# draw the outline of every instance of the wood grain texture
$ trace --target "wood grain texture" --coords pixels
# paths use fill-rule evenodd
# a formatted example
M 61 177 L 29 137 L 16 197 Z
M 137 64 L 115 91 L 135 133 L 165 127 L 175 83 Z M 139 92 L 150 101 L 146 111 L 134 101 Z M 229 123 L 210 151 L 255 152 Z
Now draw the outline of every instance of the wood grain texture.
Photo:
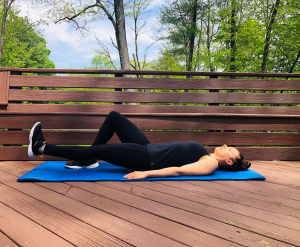
M 181 224 L 187 225 L 187 220 L 189 226 L 209 234 L 217 235 L 224 239 L 230 240 L 236 243 L 244 245 L 255 246 L 256 244 L 254 239 L 258 237 L 248 232 L 242 231 L 243 239 L 240 239 L 236 234 L 236 229 L 231 226 L 222 225 L 222 231 L 218 226 L 218 222 L 214 222 L 211 218 L 202 216 L 200 212 L 205 209 L 199 205 L 197 213 L 192 214 L 184 210 L 179 210 L 182 208 L 173 208 L 167 205 L 171 202 L 169 202 L 162 204 L 156 202 L 150 199 L 150 200 L 144 197 L 138 197 L 135 193 L 129 194 L 100 186 L 91 185 L 90 183 L 74 183 L 70 182 L 73 186 L 68 194 L 73 198 L 81 199 L 83 193 L 88 194 L 83 191 L 89 191 L 100 196 L 105 200 L 103 197 L 111 198 L 112 200 L 117 201 L 128 206 L 135 206 L 139 211 L 139 209 L 159 216 L 165 219 L 177 222 Z M 92 204 L 97 207 L 103 208 L 103 206 L 95 203 L 91 200 L 86 199 Z M 161 219 L 162 225 L 157 227 L 163 233 L 165 224 L 164 225 Z M 213 245 L 216 241 L 211 240 L 207 242 Z M 126 216 L 131 218 L 129 220 L 134 220 L 130 215 Z M 176 231 L 179 236 L 183 233 Z M 81 190 L 75 188 L 75 187 L 83 189 Z M 112 207 L 111 211 L 115 211 Z M 194 234 L 191 231 L 192 234 L 191 239 Z M 263 240 L 267 241 L 267 237 Z M 188 204 L 191 202 L 185 202 Z M 249 241 L 250 238 L 253 241 Z M 206 244 L 202 242 L 204 246 Z
M 149 214 L 160 218 L 158 222 L 149 220 L 150 224 L 158 224 L 161 219 L 168 222 L 202 232 L 218 239 L 210 242 L 201 237 L 197 246 L 202 243 L 206 246 L 216 246 L 217 240 L 222 238 L 226 247 L 225 239 L 230 238 L 232 246 L 299 246 L 299 231 L 295 231 L 292 227 L 299 227 L 298 218 L 292 217 L 292 213 L 298 215 L 295 209 L 288 207 L 282 208 L 276 203 L 287 203 L 288 197 L 285 197 L 284 190 L 278 190 L 278 194 L 272 202 L 272 193 L 283 186 L 279 187 L 275 183 L 270 195 L 266 192 L 245 192 L 242 188 L 247 186 L 250 182 L 257 184 L 269 184 L 265 181 L 236 181 L 233 186 L 219 185 L 215 182 L 197 181 L 192 187 L 185 182 L 174 181 L 170 182 L 109 182 L 87 183 L 83 182 L 77 183 L 68 183 L 71 188 L 64 197 L 53 183 L 47 184 L 44 191 L 41 187 L 44 183 L 37 185 L 33 183 L 16 183 L 16 177 L 30 169 L 32 165 L 25 165 L 25 169 L 20 169 L 22 163 L 14 164 L 10 162 L 11 166 L 0 162 L 0 169 L 7 175 L 1 179 L 2 183 L 27 196 L 33 198 L 75 217 L 96 227 L 93 215 L 93 211 L 97 208 L 120 216 L 117 225 L 122 224 L 123 216 L 127 222 L 137 220 L 135 212 L 143 211 L 143 215 Z M 195 237 L 188 231 L 186 235 L 183 229 L 182 235 L 184 243 Z M 98 215 L 95 219 L 100 217 L 102 221 L 97 226 L 103 227 L 105 217 Z M 119 237 L 119 232 L 108 227 L 115 237 Z M 163 229 L 169 231 L 175 228 L 166 229 L 162 223 L 156 230 Z M 293 193 L 295 189 L 287 186 L 287 192 Z M 298 169 L 296 165 L 299 161 L 293 165 L 289 165 L 290 169 Z M 138 246 L 144 246 L 144 242 L 138 242 Z M 87 206 L 91 206 L 91 210 L 85 211 Z M 87 221 L 88 216 L 92 216 L 91 220 Z M 80 206 L 80 200 L 85 202 Z M 229 189 L 223 193 L 222 189 Z M 223 181 L 229 183 L 235 181 Z M 263 190 L 265 186 L 260 186 Z M 145 220 L 151 218 L 147 216 Z M 240 245 L 233 242 L 241 243 Z
M 191 220 L 189 224 L 194 227 L 207 231 L 215 225 L 209 220 L 212 219 L 227 224 L 226 228 L 223 224 L 221 230 L 229 232 L 231 228 L 227 226 L 233 226 L 251 230 L 255 233 L 264 233 L 264 236 L 274 237 L 278 240 L 284 240 L 289 239 L 291 243 L 297 243 L 298 230 L 292 230 L 287 227 L 279 226 L 272 226 L 271 221 L 275 221 L 276 217 L 269 215 L 271 218 L 266 215 L 261 220 L 257 214 L 256 218 L 252 213 L 260 211 L 256 209 L 252 210 L 246 206 L 240 206 L 236 203 L 231 203 L 225 200 L 219 200 L 215 198 L 203 195 L 194 191 L 187 191 L 168 186 L 161 185 L 154 182 L 145 182 L 140 183 L 130 182 L 132 187 L 131 192 L 127 193 L 123 191 L 118 191 L 111 189 L 104 188 L 101 182 L 96 182 L 99 186 L 95 188 L 86 183 L 69 183 L 75 186 L 93 192 L 118 201 L 122 201 L 129 205 L 134 204 L 124 198 L 130 197 L 134 197 L 136 203 L 139 208 L 159 215 L 163 217 L 167 217 L 176 221 L 182 220 L 181 216 L 185 217 L 190 220 L 190 215 L 181 212 L 186 212 L 193 213 L 193 217 L 196 221 Z M 245 238 L 253 240 L 258 236 L 243 232 Z M 297 222 L 294 218 L 284 217 L 286 219 L 290 219 L 294 227 L 298 226 Z M 175 181 L 169 181 L 169 184 L 176 184 L 180 187 L 181 182 Z M 254 246 L 257 244 L 247 242 L 241 243 L 247 246 Z M 222 236 L 217 229 L 210 229 L 218 235 Z M 233 205 L 238 208 L 233 211 Z M 288 225 L 284 220 L 279 221 Z M 282 237 L 277 237 L 279 232 Z M 249 213 L 250 217 L 244 216 Z M 173 207 L 173 209 L 166 206 L 165 205 Z M 269 242 L 266 238 L 263 240 Z M 203 216 L 207 219 L 202 219 Z M 155 205 L 162 205 L 155 207 Z M 175 212 L 179 209 L 181 211 Z
M 51 246 L 55 247 L 59 246 L 63 247 L 66 246 L 73 246 L 73 245 L 62 239 L 48 230 L 19 213 L 4 204 L 0 202 L 0 215 L 1 219 L 0 224 L 1 231 L 2 231 L 11 238 L 20 246 L 34 246 L 38 247 L 43 246 Z
M 6 169 L 6 171 L 10 171 L 9 167 L 13 166 L 18 167 L 25 170 L 29 170 L 28 171 L 41 164 L 45 162 L 41 161 L 30 161 L 26 162 L 22 161 L 4 161 L 6 162 L 1 162 L 8 165 L 9 165 Z M 51 183 L 51 188 L 55 188 L 56 191 L 61 194 L 65 194 L 69 190 L 71 186 L 63 183 L 58 183 L 42 182 L 44 187 L 50 186 Z M 35 184 L 40 184 L 40 182 L 35 182 Z
M 83 203 L 32 183 L 20 183 L 16 182 L 16 177 L 20 173 L 20 169 L 12 166 L 10 173 L 15 173 L 15 175 L 7 174 L 2 180 L 6 185 L 15 189 L 29 196 L 69 214 L 71 216 L 113 236 L 118 236 L 119 239 L 133 246 L 151 246 L 155 247 L 160 245 L 165 246 L 187 246 L 183 244 L 135 224 L 90 206 L 85 203 Z M 6 170 L 6 165 L 0 163 L 0 169 Z M 0 172 L 3 176 L 5 172 Z M 40 196 L 42 195 L 48 195 L 46 196 Z M 122 247 L 122 242 L 120 244 Z
M 225 143 L 230 146 L 235 145 L 260 146 L 264 145 L 269 146 L 300 146 L 300 133 L 261 133 L 249 132 L 247 133 L 239 132 L 174 132 L 168 131 L 164 132 L 144 131 L 145 136 L 149 139 L 151 143 L 167 143 L 177 141 L 186 142 L 192 140 L 204 145 L 208 145 L 219 146 Z M 43 134 L 48 143 L 60 145 L 91 145 L 94 141 L 98 132 L 99 131 L 44 131 Z M 28 141 L 29 131 L 0 131 L 0 145 L 14 144 L 15 145 L 21 144 L 28 145 Z M 121 143 L 116 134 L 112 139 L 107 144 L 117 143 Z
M 8 103 L 8 98 L 9 82 L 9 76 L 8 72 L 0 72 L 0 105 L 7 105 Z
M 143 89 L 173 89 L 180 90 L 184 89 L 197 90 L 208 90 L 212 89 L 223 90 L 292 90 L 300 90 L 300 82 L 297 80 L 274 80 L 252 79 L 234 79 L 236 80 L 228 79 L 188 79 L 190 80 L 174 78 L 137 78 L 115 77 L 81 77 L 63 76 L 65 77 L 57 76 L 25 76 L 12 75 L 10 78 L 10 87 L 44 87 L 87 88 L 120 88 Z
M 266 201 L 277 205 L 278 211 L 281 206 L 282 211 L 286 209 L 283 207 L 289 207 L 294 208 L 299 210 L 299 203 L 296 201 L 299 200 L 299 189 L 288 186 L 290 185 L 280 183 L 281 181 L 277 184 L 271 183 L 271 176 L 268 175 L 268 173 L 262 172 L 257 170 L 253 167 L 255 171 L 259 172 L 266 177 L 265 182 L 263 186 L 255 181 L 249 181 L 249 183 L 239 183 L 239 181 L 216 181 L 209 185 L 203 184 L 203 188 L 206 188 L 208 186 L 212 189 L 216 189 L 221 192 L 225 194 L 230 193 L 237 195 L 246 195 L 254 200 L 261 201 Z M 187 182 L 198 186 L 202 186 L 201 184 L 188 181 Z M 295 192 L 295 194 L 292 193 Z
M 58 210 L 54 207 L 50 206 L 24 194 L 8 186 L 0 185 L 0 198 L 1 202 L 30 219 L 47 229 L 61 238 L 76 246 L 130 246 L 130 245 L 106 233 L 63 212 Z M 47 194 L 42 195 L 47 197 Z
M 188 117 L 138 116 L 127 116 L 128 119 L 136 125 L 139 129 L 144 130 L 150 129 L 155 130 L 231 130 L 274 131 L 300 131 L 300 120 L 297 118 L 276 118 L 256 117 L 250 118 L 234 117 Z M 30 114 L 26 115 L 8 114 L 10 115 L 0 115 L 0 129 L 31 129 L 36 122 L 42 122 L 42 129 L 59 129 L 74 130 L 85 129 L 98 130 L 105 120 L 106 116 L 101 115 L 83 116 L 45 115 Z
M 0 229 L 0 243 L 2 246 L 9 247 L 18 247 L 18 245 L 16 244 L 4 234 L 3 234 Z
M 88 192 L 86 186 L 83 190 L 78 188 L 78 186 L 74 187 L 73 185 L 66 195 L 76 200 L 83 202 L 90 204 L 89 205 L 117 216 L 125 220 L 141 226 L 154 232 L 158 233 L 182 243 L 188 246 L 194 246 L 198 244 L 200 239 L 201 239 L 202 244 L 206 245 L 215 246 L 221 245 L 227 246 L 231 246 L 231 241 L 238 242 L 228 238 L 224 238 L 217 238 L 206 231 L 205 232 L 194 229 L 185 224 L 178 224 L 178 222 L 161 217 L 147 212 L 142 208 L 136 208 L 132 210 L 131 205 L 124 204 L 124 201 L 134 200 L 136 205 L 139 203 L 139 199 L 130 195 L 124 194 L 123 202 L 116 202 L 116 200 L 111 200 L 95 194 L 95 190 L 99 187 L 92 183 L 88 184 L 88 188 L 94 187 L 93 193 Z
M 157 183 L 190 191 L 196 191 L 211 197 L 229 201 L 251 207 L 256 211 L 260 210 L 259 214 L 267 214 L 264 216 L 257 217 L 263 220 L 265 216 L 268 217 L 276 222 L 289 227 L 287 223 L 289 218 L 292 222 L 295 230 L 300 230 L 297 218 L 296 221 L 280 204 L 294 208 L 299 210 L 299 205 L 297 201 L 299 198 L 299 193 L 292 194 L 298 190 L 296 189 L 281 185 L 276 185 L 269 183 L 269 177 L 267 173 L 259 173 L 267 177 L 263 184 L 257 181 L 250 181 L 237 183 L 241 181 L 232 181 L 232 183 L 227 183 L 230 182 L 225 180 L 219 181 L 213 181 L 209 184 L 203 183 L 199 183 L 192 181 L 186 181 L 178 187 L 178 185 L 168 184 L 163 181 Z M 246 214 L 253 217 L 251 210 L 249 210 Z M 250 169 L 258 172 L 253 165 Z M 247 189 L 248 185 L 250 189 Z M 276 219 L 278 216 L 278 222 Z
M 278 172 L 270 170 L 271 169 L 264 169 L 263 167 L 259 167 L 255 169 L 260 173 L 263 175 L 268 176 L 268 182 L 270 183 L 282 185 L 285 185 L 293 188 L 300 189 L 299 173 L 291 173 L 287 174 L 281 173 L 278 174 Z M 298 203 L 299 206 L 299 200 L 300 198 L 299 197 L 297 201 Z M 298 205 L 296 208 L 300 209 L 300 208 Z
M 291 169 L 294 170 L 294 168 L 299 169 L 300 169 L 300 162 L 298 161 L 284 161 L 278 162 L 280 161 L 275 162 L 265 161 L 256 161 L 261 165 L 262 165 L 267 168 L 268 167 L 273 167 L 275 164 L 275 167 L 282 169 L 280 168 L 287 168 L 287 170 Z
M 116 111 L 127 116 L 163 116 L 168 117 L 166 116 L 207 117 L 243 117 L 247 118 L 258 117 L 275 117 L 296 118 L 300 118 L 300 107 L 262 107 L 240 106 L 203 106 L 181 105 L 83 105 L 47 104 L 14 104 L 10 103 L 7 108 L 7 112 L 2 113 L 3 115 L 7 114 L 39 114 L 43 115 L 47 114 L 52 115 L 62 114 L 67 115 L 107 115 L 111 111 Z
M 146 70 L 148 71 L 138 70 L 97 70 L 75 69 L 47 69 L 25 68 L 0 68 L 0 71 L 12 71 L 16 72 L 39 73 L 52 73 L 63 74 L 67 73 L 74 74 L 125 74 L 156 75 L 180 75 L 203 76 L 233 76 L 237 77 L 241 76 L 246 77 L 248 76 L 251 77 L 300 77 L 300 73 L 277 73 L 255 72 L 202 72 L 180 71 L 154 71 Z
M 70 91 L 62 90 L 64 91 L 56 90 L 24 90 L 10 89 L 8 101 L 48 101 L 93 102 L 125 102 L 148 103 L 229 103 L 252 104 L 300 104 L 300 99 L 299 94 L 289 93 L 282 94 L 246 93 L 190 93 L 182 92 L 178 93 L 164 92 L 123 92 L 101 91 Z

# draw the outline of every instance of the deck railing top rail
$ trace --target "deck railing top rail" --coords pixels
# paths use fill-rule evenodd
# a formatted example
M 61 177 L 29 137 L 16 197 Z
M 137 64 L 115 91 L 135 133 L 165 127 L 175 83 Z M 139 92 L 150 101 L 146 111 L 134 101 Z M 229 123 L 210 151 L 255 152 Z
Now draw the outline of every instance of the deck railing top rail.
M 122 74 L 145 75 L 178 75 L 201 76 L 233 76 L 240 77 L 238 76 L 247 77 L 300 77 L 300 73 L 278 73 L 256 72 L 206 72 L 184 71 L 158 71 L 146 70 L 148 71 L 142 70 L 102 70 L 80 69 L 48 69 L 26 68 L 0 68 L 0 71 L 22 72 L 25 73 L 51 73 L 66 74 L 64 73 L 71 74 Z

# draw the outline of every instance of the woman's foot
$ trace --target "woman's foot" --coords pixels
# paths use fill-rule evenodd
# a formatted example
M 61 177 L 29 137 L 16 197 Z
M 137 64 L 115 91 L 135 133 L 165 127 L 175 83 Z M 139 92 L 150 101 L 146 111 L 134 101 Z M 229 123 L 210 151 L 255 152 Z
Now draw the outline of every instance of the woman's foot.
M 99 166 L 99 165 L 96 159 L 90 159 L 92 160 L 81 161 L 77 161 L 67 162 L 65 165 L 66 168 L 76 169 L 87 168 L 95 168 Z
M 39 150 L 44 148 L 43 147 L 46 143 L 45 138 L 44 140 L 43 134 L 41 128 L 41 123 L 39 122 L 37 122 L 33 127 L 30 132 L 29 139 L 28 153 L 29 157 L 32 157 L 36 155 L 42 155 L 44 152 Z

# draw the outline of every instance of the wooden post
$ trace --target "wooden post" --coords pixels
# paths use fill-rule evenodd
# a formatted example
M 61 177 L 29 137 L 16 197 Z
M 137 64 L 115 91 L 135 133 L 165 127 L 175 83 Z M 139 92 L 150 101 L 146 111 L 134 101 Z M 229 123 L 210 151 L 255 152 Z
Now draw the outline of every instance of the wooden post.
M 123 77 L 123 74 L 115 74 L 115 77 Z M 122 91 L 122 88 L 115 88 L 115 91 Z M 122 102 L 114 102 L 114 104 L 122 104 Z
M 2 106 L 6 107 L 8 104 L 8 97 L 9 83 L 9 79 L 10 71 L 3 71 L 5 72 L 0 72 L 0 106 Z
M 12 70 L 11 75 L 22 75 L 22 72 L 20 71 L 13 71 Z M 18 104 L 22 104 L 22 101 L 14 101 L 14 103 Z M 18 89 L 22 90 L 22 87 L 14 87 L 14 89 Z
M 219 103 L 210 103 L 207 105 L 218 106 L 219 106 Z M 221 132 L 221 130 L 208 130 L 208 132 Z M 213 75 L 209 76 L 209 78 L 218 78 L 218 76 L 216 75 Z M 211 90 L 208 91 L 210 92 L 219 92 L 219 90 L 213 89 Z
M 211 90 L 208 91 L 210 92 L 219 92 L 219 90 L 213 89 Z M 211 75 L 213 76 L 209 76 L 209 78 L 218 78 L 218 76 L 216 75 Z M 209 103 L 209 105 L 219 105 L 219 103 Z

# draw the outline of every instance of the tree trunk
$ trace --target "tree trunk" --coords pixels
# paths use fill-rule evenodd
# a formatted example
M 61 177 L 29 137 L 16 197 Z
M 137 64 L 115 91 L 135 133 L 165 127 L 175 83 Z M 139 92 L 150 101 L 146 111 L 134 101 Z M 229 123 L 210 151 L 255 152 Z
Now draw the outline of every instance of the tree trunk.
M 293 73 L 294 68 L 296 65 L 300 57 L 300 51 L 299 51 L 297 56 L 290 69 L 288 73 Z
M 212 73 L 214 71 L 213 67 L 211 63 L 211 55 L 210 51 L 211 39 L 210 24 L 211 18 L 211 12 L 210 8 L 211 8 L 210 2 L 211 4 L 210 0 L 208 0 L 208 15 L 207 32 L 207 47 L 208 61 L 209 69 Z
M 267 26 L 267 31 L 266 35 L 264 51 L 263 55 L 263 59 L 261 67 L 261 71 L 264 72 L 266 71 L 266 68 L 268 59 L 270 44 L 270 42 L 272 30 L 273 25 L 277 12 L 280 2 L 280 0 L 276 0 L 276 1 L 272 8 L 271 12 L 272 12 L 270 21 L 268 25 Z
M 231 29 L 230 42 L 231 52 L 230 63 L 231 61 L 230 70 L 231 72 L 235 72 L 236 70 L 235 62 L 236 60 L 236 2 L 235 0 L 231 0 Z
M 196 67 L 197 65 L 198 64 L 199 64 L 199 59 L 198 59 L 200 51 L 200 44 L 202 40 L 203 23 L 203 22 L 201 19 L 200 30 L 200 31 L 198 35 L 199 37 L 197 45 L 196 60 L 194 68 L 195 71 L 197 69 L 195 68 L 201 69 L 200 68 L 199 66 L 197 67 Z
M 7 20 L 8 7 L 7 0 L 4 0 L 3 3 L 3 10 L 4 14 L 3 12 L 2 25 L 1 29 L 0 46 L 0 61 L 1 61 L 3 50 L 4 42 L 5 30 L 6 18 Z
M 121 67 L 122 70 L 130 70 L 130 61 L 128 51 L 126 35 L 125 22 L 124 9 L 123 4 L 123 0 L 114 0 L 114 8 L 116 19 L 116 28 L 115 30 L 120 59 Z
M 191 33 L 189 37 L 189 54 L 187 66 L 187 71 L 191 71 L 192 69 L 192 65 L 194 52 L 195 38 L 196 34 L 197 20 L 197 0 L 196 0 L 194 1 L 193 2 L 193 6 L 191 16 L 191 29 L 192 27 Z

